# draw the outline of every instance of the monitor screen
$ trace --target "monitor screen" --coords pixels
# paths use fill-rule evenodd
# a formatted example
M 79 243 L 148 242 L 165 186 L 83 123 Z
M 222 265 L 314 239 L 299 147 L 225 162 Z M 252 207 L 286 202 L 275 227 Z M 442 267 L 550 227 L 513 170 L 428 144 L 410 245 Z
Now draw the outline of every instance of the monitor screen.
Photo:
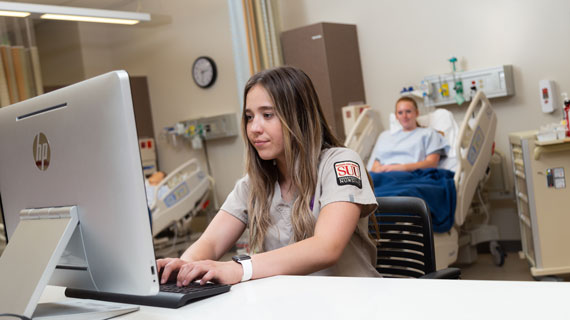
M 20 212 L 24 209 L 76 206 L 79 221 L 49 283 L 73 288 L 139 295 L 149 295 L 158 293 L 158 283 L 149 216 L 146 202 L 142 169 L 128 76 L 125 71 L 115 71 L 0 109 L 0 192 L 3 215 L 9 247 L 11 237 L 20 221 Z M 30 257 L 31 264 L 35 257 Z

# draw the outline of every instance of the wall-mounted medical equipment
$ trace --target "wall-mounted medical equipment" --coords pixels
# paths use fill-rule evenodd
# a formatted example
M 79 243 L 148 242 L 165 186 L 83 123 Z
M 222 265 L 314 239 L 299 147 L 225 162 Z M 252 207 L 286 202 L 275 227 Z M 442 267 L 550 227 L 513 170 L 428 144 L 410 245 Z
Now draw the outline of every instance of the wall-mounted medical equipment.
M 140 151 L 143 170 L 144 175 L 148 177 L 157 171 L 156 156 L 154 138 L 139 138 L 139 147 Z
M 452 70 L 453 70 L 452 74 L 453 80 L 453 89 L 455 92 L 455 100 L 458 105 L 464 104 L 462 103 L 466 101 L 463 95 L 463 83 L 461 79 L 456 75 L 456 67 L 455 63 L 458 61 L 456 57 L 453 57 L 449 59 L 449 61 L 452 65 Z
M 177 146 L 179 139 L 184 139 L 190 141 L 194 149 L 201 149 L 203 146 L 203 141 L 238 136 L 238 126 L 236 113 L 229 113 L 215 116 L 192 119 L 181 121 L 170 127 L 164 127 L 161 136 L 168 142 L 175 146 Z
M 229 137 L 237 136 L 238 134 L 237 118 L 236 113 L 229 113 L 220 115 L 187 120 L 181 122 L 188 131 L 186 133 L 189 135 L 198 135 L 202 136 L 204 140 L 210 140 Z
M 426 76 L 423 81 L 431 88 L 426 91 L 431 93 L 424 97 L 424 104 L 428 107 L 433 107 L 458 103 L 462 105 L 463 101 L 470 101 L 478 91 L 484 91 L 486 98 L 492 98 L 510 96 L 514 95 L 514 85 L 511 65 L 503 65 L 501 66 L 484 69 Z M 465 92 L 465 88 L 469 88 L 469 93 Z M 460 93 L 463 99 L 458 98 Z
M 419 85 L 415 86 L 408 86 L 403 88 L 400 92 L 400 93 L 403 97 L 404 95 L 413 96 L 423 99 L 431 95 L 431 88 L 426 81 L 422 80 Z
M 510 133 L 509 137 L 515 181 L 515 189 L 520 228 L 523 253 L 531 266 L 531 274 L 536 277 L 549 275 L 570 274 L 570 251 L 567 246 L 570 241 L 570 234 L 567 230 L 570 226 L 569 202 L 570 192 L 568 177 L 570 173 L 570 139 L 551 141 L 537 141 L 537 131 Z
M 556 94 L 554 92 L 555 84 L 554 86 L 554 81 L 548 80 L 540 80 L 539 82 L 540 96 L 540 100 L 542 112 L 546 113 L 550 113 L 554 111 L 554 108 L 557 104 Z

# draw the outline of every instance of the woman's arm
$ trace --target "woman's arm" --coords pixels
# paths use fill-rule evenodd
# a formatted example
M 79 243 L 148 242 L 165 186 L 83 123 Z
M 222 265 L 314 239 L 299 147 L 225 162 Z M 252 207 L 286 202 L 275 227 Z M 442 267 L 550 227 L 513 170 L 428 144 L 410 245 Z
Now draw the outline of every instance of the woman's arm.
M 327 268 L 336 264 L 355 230 L 361 213 L 361 205 L 348 202 L 332 202 L 321 209 L 315 228 L 314 236 L 282 248 L 256 255 L 252 257 L 253 271 L 253 278 L 262 278 L 280 274 L 295 275 L 300 275 L 312 273 Z
M 277 275 L 309 274 L 326 268 L 336 264 L 355 230 L 360 216 L 361 206 L 350 202 L 334 202 L 325 206 L 321 211 L 315 227 L 315 231 L 312 237 L 284 247 L 252 256 L 253 275 L 252 279 L 262 278 Z M 198 261 L 194 263 L 184 265 L 178 275 L 177 282 L 181 285 L 186 285 L 195 279 L 201 279 L 201 283 L 212 281 L 231 284 L 238 283 L 243 275 L 242 266 L 235 262 Z
M 208 226 L 200 238 L 185 251 L 179 259 L 175 258 L 157 259 L 157 267 L 159 272 L 164 268 L 162 274 L 161 283 L 166 282 L 172 273 L 176 273 L 182 266 L 190 262 L 205 260 L 217 260 L 233 246 L 245 229 L 245 224 L 225 211 L 220 210 Z

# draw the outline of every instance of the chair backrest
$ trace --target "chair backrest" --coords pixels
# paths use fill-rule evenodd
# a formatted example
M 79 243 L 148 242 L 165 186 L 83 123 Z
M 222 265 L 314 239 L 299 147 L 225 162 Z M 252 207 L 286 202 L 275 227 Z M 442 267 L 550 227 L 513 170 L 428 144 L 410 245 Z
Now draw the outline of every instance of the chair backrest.
M 383 277 L 409 277 L 418 278 L 435 271 L 435 254 L 432 227 L 429 210 L 426 204 L 422 199 L 413 197 L 377 197 L 378 207 L 375 214 L 371 216 L 369 224 L 369 233 L 375 241 L 378 254 L 376 268 Z

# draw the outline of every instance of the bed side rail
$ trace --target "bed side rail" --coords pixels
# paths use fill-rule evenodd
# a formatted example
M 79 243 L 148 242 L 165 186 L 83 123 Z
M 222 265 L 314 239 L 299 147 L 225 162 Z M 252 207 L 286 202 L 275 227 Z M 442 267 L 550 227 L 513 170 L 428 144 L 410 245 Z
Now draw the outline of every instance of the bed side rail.
M 158 200 L 158 190 L 163 186 L 169 183 L 172 177 L 176 177 L 179 173 L 184 171 L 192 173 L 201 170 L 200 163 L 196 158 L 192 158 L 183 164 L 178 167 L 172 172 L 167 175 L 156 187 L 157 192 L 155 192 L 154 196 L 153 203 L 156 204 Z
M 157 187 L 152 208 L 153 232 L 153 237 L 168 227 L 181 221 L 185 224 L 189 222 L 198 211 L 205 209 L 208 204 L 208 196 L 212 188 L 212 179 L 205 173 L 201 169 L 197 159 L 191 159 L 180 166 L 166 177 Z M 169 191 L 158 198 L 160 188 L 166 185 L 168 186 Z
M 492 155 L 496 128 L 497 124 L 497 117 L 490 103 L 482 91 L 479 91 L 471 103 L 466 113 L 459 132 L 458 138 L 458 142 L 455 147 L 459 161 L 458 168 L 455 174 L 454 179 L 458 195 L 455 213 L 455 221 L 456 225 L 462 225 L 464 222 L 475 192 L 486 171 Z
M 345 141 L 345 146 L 357 152 L 363 161 L 364 165 L 366 165 L 375 143 L 382 130 L 382 126 L 380 122 L 380 117 L 378 112 L 370 108 L 366 108 L 360 115 Z

